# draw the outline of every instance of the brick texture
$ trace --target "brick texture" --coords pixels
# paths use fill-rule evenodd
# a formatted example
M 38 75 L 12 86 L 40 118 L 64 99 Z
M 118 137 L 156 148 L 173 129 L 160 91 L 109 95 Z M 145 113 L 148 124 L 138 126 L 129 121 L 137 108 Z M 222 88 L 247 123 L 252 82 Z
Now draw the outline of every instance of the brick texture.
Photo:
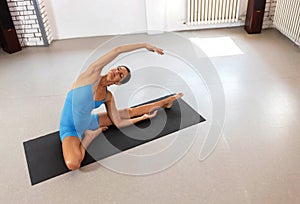
M 273 24 L 275 11 L 277 3 L 277 0 L 267 0 L 266 3 L 265 11 L 264 16 L 263 29 L 273 28 L 274 26 Z
M 45 8 L 44 4 L 44 0 L 7 0 L 8 4 L 11 14 L 21 46 L 25 47 L 26 46 L 40 46 L 49 45 L 53 40 L 51 30 Z M 34 5 L 34 1 L 36 1 L 38 6 L 39 11 L 41 15 L 41 18 L 38 17 Z M 43 39 L 43 36 L 42 29 L 45 30 L 45 35 Z M 42 22 L 39 23 L 39 18 Z

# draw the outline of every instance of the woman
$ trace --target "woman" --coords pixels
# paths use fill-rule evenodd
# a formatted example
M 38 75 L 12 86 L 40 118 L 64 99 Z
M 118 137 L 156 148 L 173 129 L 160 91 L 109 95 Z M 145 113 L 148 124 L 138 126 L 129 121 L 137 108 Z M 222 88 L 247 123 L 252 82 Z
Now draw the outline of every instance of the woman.
M 181 93 L 157 102 L 133 108 L 129 108 L 122 110 L 117 110 L 113 96 L 111 92 L 107 90 L 107 87 L 114 84 L 119 85 L 127 82 L 130 78 L 130 70 L 125 66 L 120 66 L 113 68 L 105 75 L 101 75 L 102 69 L 120 54 L 125 52 L 129 52 L 138 49 L 145 48 L 150 51 L 163 55 L 163 50 L 146 43 L 134 44 L 124 45 L 113 49 L 90 65 L 87 70 L 80 75 L 73 85 L 66 98 L 60 121 L 60 138 L 62 142 L 62 149 L 65 163 L 69 170 L 73 170 L 78 169 L 85 155 L 86 149 L 93 139 L 97 136 L 109 126 L 113 124 L 119 128 L 130 125 L 143 120 L 155 117 L 157 111 L 149 112 L 162 107 L 171 108 L 173 101 L 181 97 Z M 95 115 L 90 112 L 104 103 L 107 111 L 108 112 Z

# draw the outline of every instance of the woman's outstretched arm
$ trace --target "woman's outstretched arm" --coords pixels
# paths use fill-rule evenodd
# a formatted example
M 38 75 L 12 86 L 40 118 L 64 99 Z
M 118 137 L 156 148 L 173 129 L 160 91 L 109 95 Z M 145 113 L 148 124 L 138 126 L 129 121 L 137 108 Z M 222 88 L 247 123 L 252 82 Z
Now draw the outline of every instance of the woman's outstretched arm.
M 117 47 L 113 49 L 98 59 L 94 62 L 88 67 L 87 72 L 89 74 L 94 74 L 94 73 L 98 75 L 100 74 L 104 66 L 106 65 L 116 58 L 119 54 L 128 52 L 143 48 L 145 48 L 150 51 L 155 52 L 162 55 L 163 54 L 164 54 L 162 49 L 156 47 L 147 43 L 135 43 L 137 44 L 132 44 L 124 45 Z

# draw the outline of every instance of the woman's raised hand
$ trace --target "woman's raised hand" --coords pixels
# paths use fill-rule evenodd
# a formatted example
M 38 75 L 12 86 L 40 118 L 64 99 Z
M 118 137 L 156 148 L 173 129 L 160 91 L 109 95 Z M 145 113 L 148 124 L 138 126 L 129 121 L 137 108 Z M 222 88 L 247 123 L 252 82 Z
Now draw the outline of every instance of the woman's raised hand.
M 150 51 L 155 52 L 161 55 L 165 54 L 164 53 L 162 49 L 149 44 L 146 44 L 146 49 Z

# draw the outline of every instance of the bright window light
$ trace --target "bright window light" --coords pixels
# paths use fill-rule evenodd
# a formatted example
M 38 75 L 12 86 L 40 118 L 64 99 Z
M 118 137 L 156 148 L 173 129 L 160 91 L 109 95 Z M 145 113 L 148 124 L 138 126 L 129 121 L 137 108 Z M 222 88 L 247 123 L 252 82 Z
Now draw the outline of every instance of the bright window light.
M 189 38 L 191 41 L 201 48 L 204 53 L 209 57 L 228 56 L 235 55 L 239 55 L 243 54 L 243 53 L 230 37 L 224 37 L 204 38 L 200 38 L 196 37 L 198 38 Z

